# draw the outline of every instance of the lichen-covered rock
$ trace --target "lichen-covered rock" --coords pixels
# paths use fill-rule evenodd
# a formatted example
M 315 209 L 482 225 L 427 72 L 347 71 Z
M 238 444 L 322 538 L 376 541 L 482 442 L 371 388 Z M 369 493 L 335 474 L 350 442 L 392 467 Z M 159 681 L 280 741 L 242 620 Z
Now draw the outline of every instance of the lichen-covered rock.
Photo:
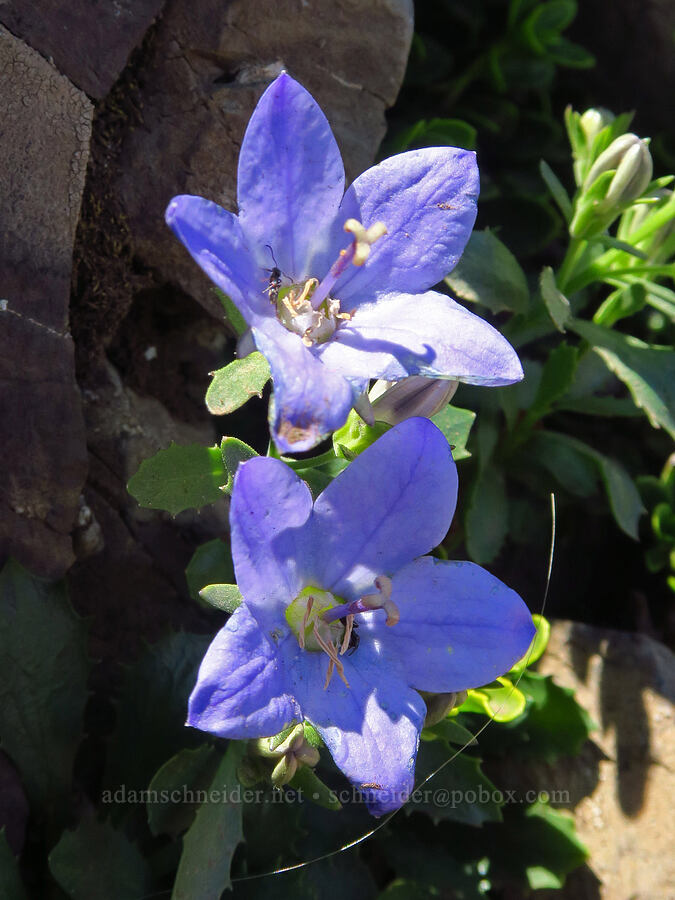
M 75 380 L 73 345 L 67 328 L 73 243 L 86 171 L 92 112 L 91 102 L 40 55 L 0 27 L 0 77 L 3 87 L 3 117 L 0 132 L 0 264 L 2 348 L 0 355 L 0 419 L 3 423 L 3 477 L 0 481 L 0 557 L 11 553 L 36 574 L 54 577 L 62 575 L 74 559 L 70 534 L 87 468 L 86 443 L 80 396 Z
M 99 99 L 107 93 L 125 65 L 131 52 L 141 41 L 146 31 L 163 6 L 164 0 L 117 0 L 101 3 L 94 0 L 69 0 L 65 3 L 54 0 L 4 0 L 0 7 L 0 22 L 44 56 L 53 60 L 55 65 L 79 88 L 95 99 Z

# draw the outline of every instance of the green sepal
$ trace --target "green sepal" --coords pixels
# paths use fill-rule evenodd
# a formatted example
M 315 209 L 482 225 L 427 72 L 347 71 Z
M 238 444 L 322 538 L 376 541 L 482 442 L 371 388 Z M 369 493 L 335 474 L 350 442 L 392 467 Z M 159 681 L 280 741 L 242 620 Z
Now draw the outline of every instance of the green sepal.
M 301 792 L 303 796 L 319 806 L 332 811 L 339 811 L 342 807 L 333 790 L 323 783 L 310 766 L 300 766 L 288 784 L 289 788 Z
M 242 596 L 236 584 L 212 584 L 206 586 L 199 591 L 199 596 L 212 607 L 231 614 L 240 606 L 243 600 Z

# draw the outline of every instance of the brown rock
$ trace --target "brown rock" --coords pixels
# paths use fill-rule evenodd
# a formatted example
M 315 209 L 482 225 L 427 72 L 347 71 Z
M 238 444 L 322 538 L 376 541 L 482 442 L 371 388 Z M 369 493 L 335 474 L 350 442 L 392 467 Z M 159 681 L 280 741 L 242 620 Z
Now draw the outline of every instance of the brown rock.
M 412 32 L 412 3 L 408 0 L 331 0 L 261 2 L 205 0 L 196 6 L 181 0 L 170 0 L 154 35 L 147 59 L 138 75 L 143 123 L 126 134 L 120 158 L 121 172 L 117 187 L 128 221 L 136 254 L 166 279 L 177 283 L 219 317 L 223 316 L 210 285 L 164 225 L 163 213 L 172 195 L 183 192 L 201 194 L 235 210 L 235 184 L 238 150 L 250 114 L 264 88 L 284 66 L 312 92 L 332 123 L 351 178 L 370 165 L 385 129 L 384 110 L 394 102 L 404 73 Z
M 57 67 L 78 87 L 94 98 L 99 99 L 106 94 L 124 67 L 132 50 L 139 44 L 152 21 L 161 11 L 163 0 L 118 0 L 108 3 L 100 3 L 95 0 L 68 0 L 67 4 L 55 0 L 5 0 L 0 6 L 0 22 L 44 56 L 52 59 Z
M 86 447 L 80 397 L 75 381 L 72 341 L 67 330 L 72 248 L 86 169 L 92 110 L 89 100 L 34 51 L 0 27 L 0 69 L 3 87 L 3 118 L 0 133 L 0 208 L 2 212 L 0 239 L 0 278 L 3 349 L 0 355 L 0 419 L 3 423 L 3 478 L 0 482 L 0 556 L 12 553 L 35 573 L 59 578 L 73 561 L 72 543 L 69 535 L 77 510 L 79 494 L 86 475 Z
M 605 900 L 671 900 L 675 895 L 675 873 L 672 850 L 672 801 L 675 791 L 675 657 L 663 644 L 643 635 L 607 630 L 570 622 L 554 623 L 549 646 L 538 667 L 542 673 L 554 676 L 557 683 L 575 690 L 577 699 L 599 726 L 581 755 L 535 771 L 539 787 L 546 790 L 569 789 L 578 833 L 590 851 L 588 868 L 573 874 L 561 892 L 550 893 L 550 897 L 577 899 L 600 897 Z

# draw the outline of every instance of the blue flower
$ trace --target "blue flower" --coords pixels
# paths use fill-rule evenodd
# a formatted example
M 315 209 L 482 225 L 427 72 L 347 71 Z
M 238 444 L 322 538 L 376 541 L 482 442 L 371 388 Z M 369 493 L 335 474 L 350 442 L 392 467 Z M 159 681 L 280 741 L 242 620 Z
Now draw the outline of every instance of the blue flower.
M 489 683 L 524 655 L 534 634 L 531 616 L 518 595 L 476 564 L 443 561 L 425 555 L 445 537 L 456 503 L 457 475 L 448 444 L 439 430 L 428 419 L 412 418 L 393 428 L 352 462 L 313 502 L 306 484 L 282 461 L 259 457 L 242 464 L 236 474 L 230 513 L 233 562 L 243 602 L 207 649 L 189 704 L 188 724 L 225 738 L 244 739 L 272 736 L 294 722 L 309 721 L 317 728 L 336 763 L 363 795 L 375 815 L 400 807 L 412 789 L 416 754 L 427 707 L 418 691 L 445 693 Z
M 457 263 L 474 225 L 479 184 L 475 153 L 455 148 L 427 148 L 390 157 L 358 177 L 345 194 L 343 162 L 328 122 L 313 98 L 287 74 L 282 72 L 263 94 L 246 129 L 238 164 L 238 217 L 200 196 L 175 196 L 168 208 L 165 219 L 207 275 L 233 300 L 249 326 L 254 344 L 269 360 L 274 384 L 274 403 L 270 410 L 272 435 L 281 451 L 306 451 L 341 425 L 372 377 L 396 381 L 414 373 L 486 385 L 505 385 L 523 378 L 516 352 L 496 330 L 445 295 L 430 291 Z

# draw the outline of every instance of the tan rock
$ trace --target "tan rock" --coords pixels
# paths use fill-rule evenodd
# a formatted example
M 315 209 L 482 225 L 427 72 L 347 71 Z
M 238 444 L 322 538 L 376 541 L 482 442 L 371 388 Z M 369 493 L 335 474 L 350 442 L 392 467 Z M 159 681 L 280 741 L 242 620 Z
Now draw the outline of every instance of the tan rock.
M 588 751 L 579 758 L 558 763 L 557 787 L 572 786 L 573 811 L 579 835 L 590 851 L 589 872 L 572 875 L 562 892 L 551 893 L 551 898 L 581 898 L 599 896 L 604 900 L 671 900 L 675 895 L 675 871 L 673 849 L 673 798 L 675 794 L 675 657 L 663 644 L 643 635 L 607 630 L 569 622 L 558 622 L 553 625 L 549 647 L 539 665 L 539 671 L 555 676 L 556 683 L 575 689 L 577 699 L 600 727 L 591 735 L 595 746 L 595 777 L 586 781 L 587 790 L 579 795 L 579 787 L 590 770 Z

